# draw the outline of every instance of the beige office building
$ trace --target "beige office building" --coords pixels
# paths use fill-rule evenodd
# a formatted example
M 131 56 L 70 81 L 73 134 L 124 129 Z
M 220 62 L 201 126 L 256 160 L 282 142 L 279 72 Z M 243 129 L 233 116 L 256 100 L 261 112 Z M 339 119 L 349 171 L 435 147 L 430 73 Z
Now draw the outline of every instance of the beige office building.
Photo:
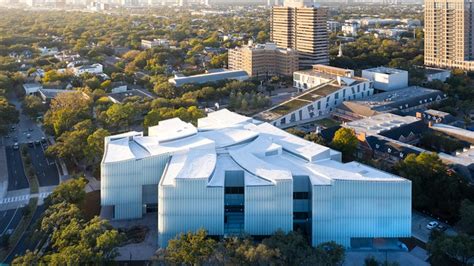
M 474 71 L 474 55 L 473 51 L 474 39 L 474 32 L 473 4 L 472 0 L 425 0 L 425 44 L 424 55 L 425 65 L 440 67 L 458 68 L 470 71 Z
M 299 55 L 299 66 L 303 69 L 310 68 L 316 64 L 329 64 L 328 43 L 327 18 L 327 8 L 316 7 L 312 1 L 294 0 L 286 0 L 284 6 L 275 6 L 272 8 L 271 21 L 271 40 L 281 48 L 292 48 L 298 51 Z
M 274 43 L 258 44 L 254 45 L 250 42 L 249 45 L 228 50 L 228 65 L 230 70 L 245 70 L 250 77 L 255 77 L 288 76 L 292 76 L 294 72 L 298 70 L 298 53 L 293 49 L 287 48 L 289 49 L 278 48 Z

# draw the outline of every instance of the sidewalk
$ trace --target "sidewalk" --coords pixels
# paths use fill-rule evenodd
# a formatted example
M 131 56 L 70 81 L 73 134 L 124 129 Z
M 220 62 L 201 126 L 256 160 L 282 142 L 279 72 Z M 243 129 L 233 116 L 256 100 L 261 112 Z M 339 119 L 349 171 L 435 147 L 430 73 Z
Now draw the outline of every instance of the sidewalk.
M 98 180 L 88 172 L 85 172 L 84 174 L 87 180 L 89 181 L 85 188 L 86 192 L 87 193 L 98 190 L 100 190 L 100 181 Z
M 8 168 L 7 163 L 5 146 L 1 145 L 0 146 L 0 198 L 2 198 L 6 195 L 8 187 Z

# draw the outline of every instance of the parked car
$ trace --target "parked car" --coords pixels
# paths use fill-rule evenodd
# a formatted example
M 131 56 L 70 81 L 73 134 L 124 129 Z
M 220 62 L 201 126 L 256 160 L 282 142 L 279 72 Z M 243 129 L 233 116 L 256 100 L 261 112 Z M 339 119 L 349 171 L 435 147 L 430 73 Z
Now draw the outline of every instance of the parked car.
M 28 144 L 29 147 L 34 147 L 34 145 L 33 141 L 29 141 Z
M 13 146 L 13 147 L 14 150 L 18 150 L 19 149 L 19 145 L 16 141 Z
M 29 139 L 31 136 L 31 134 L 27 134 L 26 137 Z
M 33 128 L 29 128 L 29 131 L 32 132 L 33 130 Z
M 443 232 L 447 230 L 447 227 L 441 224 L 439 224 L 435 229 L 436 231 Z
M 46 143 L 46 141 L 45 137 L 41 137 L 41 143 Z
M 40 140 L 36 140 L 34 143 L 36 144 L 34 145 L 40 145 L 41 144 Z
M 431 230 L 437 227 L 439 224 L 437 221 L 432 221 L 430 222 L 426 225 L 426 228 L 429 230 Z

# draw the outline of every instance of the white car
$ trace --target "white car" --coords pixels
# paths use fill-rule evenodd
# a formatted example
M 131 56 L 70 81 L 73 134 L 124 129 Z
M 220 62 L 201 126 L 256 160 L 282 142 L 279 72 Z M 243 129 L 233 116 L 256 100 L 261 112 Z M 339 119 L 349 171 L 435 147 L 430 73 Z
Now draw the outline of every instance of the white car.
M 426 228 L 429 230 L 431 230 L 435 228 L 439 225 L 439 223 L 435 221 L 433 221 L 429 222 L 426 226 Z

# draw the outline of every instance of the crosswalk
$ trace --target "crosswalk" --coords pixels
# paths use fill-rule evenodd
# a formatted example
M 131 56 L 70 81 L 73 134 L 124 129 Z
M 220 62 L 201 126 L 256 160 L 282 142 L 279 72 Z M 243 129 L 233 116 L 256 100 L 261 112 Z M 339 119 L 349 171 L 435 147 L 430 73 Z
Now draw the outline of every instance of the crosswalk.
M 51 192 L 42 192 L 42 193 L 30 195 L 30 194 L 21 195 L 12 197 L 8 197 L 1 199 L 0 200 L 0 204 L 5 204 L 18 202 L 27 201 L 32 197 L 38 197 L 42 199 L 44 199 L 45 198 L 51 194 Z

